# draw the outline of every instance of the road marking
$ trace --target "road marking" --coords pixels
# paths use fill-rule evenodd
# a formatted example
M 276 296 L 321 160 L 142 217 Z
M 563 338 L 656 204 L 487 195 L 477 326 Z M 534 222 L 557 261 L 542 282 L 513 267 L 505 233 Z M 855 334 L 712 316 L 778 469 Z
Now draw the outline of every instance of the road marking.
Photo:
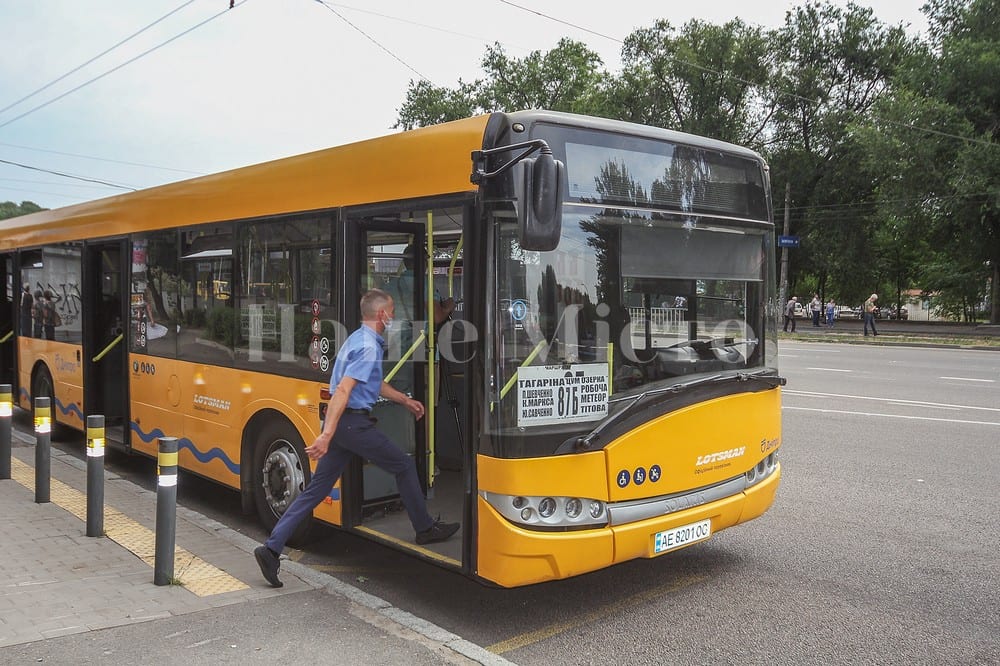
M 782 395 L 796 395 L 810 397 L 838 398 L 884 402 L 923 406 L 954 408 L 995 412 L 1000 413 L 1000 408 L 993 408 L 968 405 L 960 405 L 952 404 L 900 399 L 884 397 L 878 397 L 862 396 L 803 391 L 784 389 Z
M 1000 422 L 985 422 L 955 419 L 892 414 L 864 412 L 845 410 L 783 406 L 782 409 L 837 414 L 856 415 L 870 417 L 879 417 L 940 422 L 960 424 L 966 424 L 996 426 L 1000 427 Z
M 677 591 L 708 579 L 707 575 L 692 575 L 682 577 L 673 583 L 646 591 L 583 614 L 571 620 L 550 625 L 534 631 L 522 634 L 486 647 L 486 650 L 495 654 L 501 654 L 522 648 L 573 629 L 584 624 L 596 622 L 620 611 Z
M 932 405 L 915 405 L 905 402 L 891 400 L 886 403 L 893 406 L 908 407 L 917 407 L 953 411 L 962 411 L 961 407 L 954 406 Z
M 825 368 L 819 367 L 807 367 L 806 370 L 820 371 L 835 372 L 850 373 L 854 370 L 846 369 Z
M 996 380 L 988 379 L 967 378 L 961 377 L 951 377 L 944 376 L 938 378 L 944 380 L 968 381 L 973 382 L 977 382 L 994 383 Z
M 250 588 L 247 584 L 208 563 L 182 548 L 175 546 L 174 563 L 175 572 L 174 577 L 182 584 L 184 589 L 200 597 L 208 596 Z M 105 536 L 128 550 L 152 567 L 155 567 L 155 533 L 113 508 L 105 506 L 104 511 Z M 54 478 L 50 478 L 50 496 L 51 502 L 86 522 L 87 516 L 87 504 L 86 495 Z M 27 489 L 34 491 L 34 468 L 16 458 L 12 458 L 12 478 Z

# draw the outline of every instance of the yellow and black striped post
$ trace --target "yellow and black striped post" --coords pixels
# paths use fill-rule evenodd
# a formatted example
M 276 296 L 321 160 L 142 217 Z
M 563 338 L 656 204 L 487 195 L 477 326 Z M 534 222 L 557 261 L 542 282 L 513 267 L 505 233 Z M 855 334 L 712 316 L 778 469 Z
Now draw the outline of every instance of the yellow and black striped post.
M 34 397 L 34 428 L 36 437 L 35 458 L 35 503 L 50 503 L 51 446 L 51 430 L 52 426 L 50 397 Z
M 12 386 L 8 384 L 0 384 L 0 479 L 11 479 L 12 432 Z
M 104 460 L 105 436 L 105 419 L 103 415 L 87 415 L 87 520 L 86 535 L 90 537 L 98 537 L 103 536 L 104 528 Z
M 154 584 L 160 586 L 170 584 L 174 576 L 174 566 L 178 456 L 178 442 L 176 437 L 160 437 L 159 441 L 158 460 L 158 478 L 156 508 L 155 543 Z

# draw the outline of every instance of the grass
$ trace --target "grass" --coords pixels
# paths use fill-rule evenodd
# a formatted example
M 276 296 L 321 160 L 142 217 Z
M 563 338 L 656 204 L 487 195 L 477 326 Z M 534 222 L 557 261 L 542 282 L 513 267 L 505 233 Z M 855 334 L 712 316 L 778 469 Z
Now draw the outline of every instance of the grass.
M 865 337 L 862 333 L 855 331 L 845 331 L 839 332 L 835 330 L 829 331 L 802 333 L 789 333 L 779 332 L 779 340 L 829 342 L 856 344 L 860 343 L 873 344 L 898 344 L 943 346 L 963 348 L 976 347 L 996 348 L 1000 350 L 1000 337 L 977 335 L 960 336 L 907 334 L 893 333 L 881 333 L 876 337 Z

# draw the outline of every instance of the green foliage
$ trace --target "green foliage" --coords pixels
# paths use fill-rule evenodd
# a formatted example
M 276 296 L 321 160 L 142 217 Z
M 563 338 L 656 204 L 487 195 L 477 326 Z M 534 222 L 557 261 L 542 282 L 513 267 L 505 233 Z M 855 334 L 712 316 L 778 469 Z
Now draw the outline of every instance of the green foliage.
M 41 211 L 45 209 L 30 201 L 22 201 L 20 205 L 10 201 L 5 202 L 0 202 L 0 220 L 21 216 Z
M 509 58 L 499 43 L 488 48 L 481 64 L 488 77 L 467 83 L 460 80 L 454 89 L 436 86 L 426 81 L 411 82 L 394 127 L 408 129 L 494 111 L 515 111 L 523 109 L 543 109 L 601 115 L 603 109 L 601 87 L 604 75 L 598 70 L 602 64 L 599 56 L 579 42 L 563 38 L 555 48 L 545 54 L 536 50 L 523 59 Z
M 757 147 L 762 145 L 768 120 L 773 112 L 773 103 L 765 102 L 768 83 L 775 74 L 773 34 L 761 28 L 747 25 L 739 18 L 722 25 L 715 25 L 693 19 L 677 31 L 667 20 L 660 20 L 651 28 L 637 30 L 625 40 L 622 52 L 624 72 L 609 84 L 609 98 L 623 119 L 692 133 Z
M 229 348 L 234 347 L 234 338 L 236 331 L 236 315 L 235 310 L 231 307 L 223 305 L 217 305 L 208 312 L 206 324 L 206 333 L 209 338 Z

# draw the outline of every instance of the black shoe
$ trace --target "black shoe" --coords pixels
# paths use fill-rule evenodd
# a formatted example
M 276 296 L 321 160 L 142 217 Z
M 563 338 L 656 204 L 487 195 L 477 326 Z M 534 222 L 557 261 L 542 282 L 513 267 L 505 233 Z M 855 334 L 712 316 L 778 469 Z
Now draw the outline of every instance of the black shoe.
M 457 532 L 460 527 L 460 523 L 444 523 L 437 519 L 431 527 L 416 534 L 416 544 L 423 545 L 438 542 L 445 541 Z
M 272 587 L 279 588 L 284 585 L 278 578 L 278 574 L 280 566 L 279 557 L 263 544 L 254 550 L 254 555 L 260 568 L 261 572 L 264 577 Z

